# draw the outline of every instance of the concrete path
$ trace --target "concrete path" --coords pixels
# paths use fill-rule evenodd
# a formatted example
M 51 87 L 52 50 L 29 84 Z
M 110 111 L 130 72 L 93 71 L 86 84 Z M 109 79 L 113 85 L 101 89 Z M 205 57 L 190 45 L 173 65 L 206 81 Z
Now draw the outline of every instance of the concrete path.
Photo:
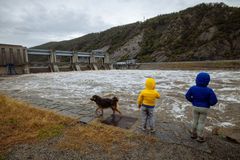
M 156 124 L 156 131 L 155 133 L 151 133 L 148 131 L 143 131 L 138 127 L 139 128 L 135 128 L 135 132 L 142 133 L 149 135 L 155 136 L 155 137 L 159 138 L 160 141 L 170 143 L 188 146 L 189 147 L 209 153 L 211 153 L 211 151 L 208 145 L 207 141 L 203 143 L 200 143 L 195 140 L 191 139 L 190 134 L 190 126 L 188 126 L 180 122 L 161 122 L 157 121 Z
M 165 122 L 157 121 L 156 124 L 156 132 L 151 134 L 149 130 L 145 131 L 143 131 L 139 128 L 140 124 L 139 118 L 135 117 L 133 116 L 135 115 L 127 116 L 124 115 L 122 116 L 117 115 L 113 116 L 108 114 L 101 118 L 100 122 L 113 126 L 131 130 L 134 132 L 142 134 L 150 135 L 156 137 L 161 141 L 163 142 L 182 145 L 196 149 L 202 151 L 209 153 L 211 153 L 211 151 L 209 147 L 207 142 L 201 143 L 197 142 L 197 141 L 190 138 L 190 126 L 182 123 L 180 122 Z

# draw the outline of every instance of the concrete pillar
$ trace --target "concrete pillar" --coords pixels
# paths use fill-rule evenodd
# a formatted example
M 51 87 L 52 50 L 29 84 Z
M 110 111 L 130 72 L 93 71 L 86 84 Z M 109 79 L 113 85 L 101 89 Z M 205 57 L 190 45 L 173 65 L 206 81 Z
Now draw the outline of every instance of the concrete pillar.
M 110 62 L 110 57 L 108 52 L 105 52 L 104 55 L 104 65 L 105 69 L 111 69 L 109 70 L 113 69 L 113 66 Z
M 81 70 L 79 65 L 78 62 L 78 54 L 77 53 L 73 51 L 72 62 L 72 67 L 74 70 L 79 71 Z
M 53 64 L 57 62 L 55 51 L 51 50 L 50 57 L 50 63 L 54 63 Z
M 76 52 L 73 52 L 72 61 L 72 63 L 77 63 L 78 61 L 78 56 Z
M 104 59 L 104 64 L 109 64 L 110 62 L 109 53 L 105 52 Z
M 23 73 L 25 74 L 29 74 L 30 72 L 29 66 L 29 62 L 28 57 L 27 48 L 25 48 L 24 51 L 23 56 L 24 60 Z
M 51 50 L 50 56 L 50 60 L 51 70 L 53 72 L 59 72 L 59 69 L 56 63 L 57 61 L 55 51 Z
M 96 61 L 95 57 L 94 52 L 91 52 L 90 59 L 90 64 L 95 63 L 96 63 Z
M 114 69 L 113 64 L 109 64 L 109 66 L 110 70 Z
M 91 52 L 90 59 L 90 66 L 93 66 L 91 68 L 95 70 L 98 70 L 98 68 L 96 64 L 96 61 L 94 52 Z

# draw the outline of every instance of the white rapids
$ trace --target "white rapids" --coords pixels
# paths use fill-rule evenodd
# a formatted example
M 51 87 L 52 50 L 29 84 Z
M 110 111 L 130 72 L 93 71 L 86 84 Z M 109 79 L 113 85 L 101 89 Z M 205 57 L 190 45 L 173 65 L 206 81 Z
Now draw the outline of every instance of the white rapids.
M 188 122 L 191 120 L 191 104 L 185 100 L 184 95 L 189 87 L 195 84 L 195 77 L 199 71 L 167 70 L 111 70 L 107 71 L 93 71 L 71 72 L 47 73 L 32 74 L 9 77 L 4 77 L 0 78 L 0 92 L 22 99 L 26 100 L 34 104 L 35 99 L 49 100 L 67 105 L 74 105 L 79 106 L 83 105 L 92 107 L 94 104 L 88 99 L 95 94 L 106 97 L 119 96 L 121 109 L 128 113 L 134 112 L 138 109 L 136 104 L 138 92 L 144 88 L 144 82 L 147 77 L 152 77 L 156 79 L 156 89 L 160 92 L 161 96 L 160 100 L 158 100 L 156 110 L 160 117 L 167 119 Z M 208 120 L 209 125 L 226 126 L 240 125 L 240 119 L 239 115 L 240 107 L 240 71 L 228 71 L 216 70 L 214 71 L 207 71 L 211 77 L 211 81 L 209 86 L 213 88 L 217 96 L 219 101 L 217 105 L 213 107 L 209 114 Z

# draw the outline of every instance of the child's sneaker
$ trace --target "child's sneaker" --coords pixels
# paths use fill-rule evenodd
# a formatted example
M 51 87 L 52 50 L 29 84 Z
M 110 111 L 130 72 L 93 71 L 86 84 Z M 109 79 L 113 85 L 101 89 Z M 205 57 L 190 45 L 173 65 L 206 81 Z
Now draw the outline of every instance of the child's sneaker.
M 156 130 L 152 128 L 153 129 L 150 129 L 151 134 L 152 133 L 155 133 L 156 131 Z
M 146 127 L 142 127 L 142 129 L 141 127 L 142 131 L 146 131 Z
M 205 142 L 206 141 L 204 137 L 200 137 L 198 136 L 196 140 L 197 141 L 201 143 Z
M 142 131 L 146 131 L 146 127 L 139 126 L 139 127 Z
M 197 133 L 191 132 L 190 131 L 191 137 L 192 139 L 196 139 L 197 137 Z

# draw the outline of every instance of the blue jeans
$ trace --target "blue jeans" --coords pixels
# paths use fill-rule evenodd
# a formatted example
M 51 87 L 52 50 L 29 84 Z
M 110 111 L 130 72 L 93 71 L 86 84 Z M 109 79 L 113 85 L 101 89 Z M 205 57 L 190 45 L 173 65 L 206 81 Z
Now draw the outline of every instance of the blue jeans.
M 154 108 L 149 108 L 142 106 L 141 109 L 141 115 L 142 123 L 142 127 L 147 128 L 148 123 L 150 125 L 148 126 L 152 129 L 156 128 L 155 127 L 154 114 Z

